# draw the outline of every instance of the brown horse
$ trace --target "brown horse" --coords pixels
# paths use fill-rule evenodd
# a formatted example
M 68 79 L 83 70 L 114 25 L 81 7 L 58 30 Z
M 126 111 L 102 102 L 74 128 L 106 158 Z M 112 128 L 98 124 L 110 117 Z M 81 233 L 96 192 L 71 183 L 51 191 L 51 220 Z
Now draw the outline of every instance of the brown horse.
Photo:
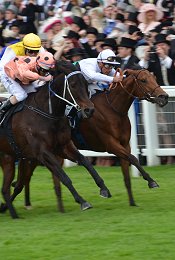
M 168 94 L 159 86 L 158 86 L 154 76 L 147 70 L 141 69 L 143 70 L 125 70 L 125 77 L 121 83 L 111 87 L 110 91 L 103 92 L 91 98 L 95 107 L 95 111 L 90 119 L 82 121 L 78 130 L 81 135 L 81 139 L 83 138 L 84 143 L 89 150 L 100 152 L 107 152 L 116 155 L 120 160 L 123 175 L 125 184 L 129 198 L 129 203 L 132 207 L 136 205 L 133 196 L 131 188 L 131 183 L 129 169 L 130 164 L 134 165 L 140 172 L 143 177 L 148 183 L 149 188 L 154 188 L 159 186 L 145 171 L 135 156 L 130 153 L 130 147 L 129 143 L 131 134 L 131 128 L 130 121 L 128 117 L 128 111 L 132 103 L 135 98 L 144 99 L 152 103 L 156 103 L 160 106 L 166 105 L 168 101 Z M 28 194 L 29 186 L 29 182 L 33 171 L 36 166 L 35 162 L 29 167 L 25 168 L 26 178 L 26 194 Z M 79 143 L 77 139 L 73 135 L 74 142 L 79 149 L 87 149 Z M 26 206 L 30 205 L 29 195 L 26 195 Z M 57 179 L 54 186 L 59 190 L 59 184 Z M 16 183 L 16 190 L 18 186 L 18 182 Z M 57 192 L 58 197 L 59 192 Z
M 71 181 L 61 167 L 57 157 L 58 154 L 63 155 L 70 145 L 69 153 L 67 156 L 81 163 L 89 170 L 95 181 L 100 188 L 105 190 L 105 194 L 110 198 L 110 195 L 103 181 L 87 160 L 80 154 L 71 141 L 71 130 L 68 124 L 67 118 L 63 117 L 66 103 L 71 104 L 80 112 L 81 111 L 82 118 L 89 118 L 94 113 L 94 105 L 88 98 L 87 87 L 87 83 L 80 71 L 76 71 L 75 67 L 71 63 L 65 62 L 58 62 L 56 72 L 52 84 L 47 84 L 39 89 L 38 92 L 30 94 L 26 100 L 23 110 L 14 114 L 7 128 L 0 127 L 0 152 L 4 154 L 1 158 L 2 165 L 6 165 L 4 171 L 2 193 L 6 204 L 4 208 L 8 208 L 12 217 L 17 218 L 18 216 L 14 207 L 13 207 L 10 195 L 10 187 L 14 177 L 14 159 L 16 155 L 19 158 L 26 158 L 27 160 L 21 160 L 21 168 L 25 170 L 26 161 L 34 160 L 47 167 L 52 173 L 57 178 L 70 190 L 76 202 L 81 205 L 82 210 L 88 209 L 92 206 L 82 198 L 77 192 L 73 186 Z M 49 105 L 53 112 L 52 115 L 49 114 L 48 109 Z M 7 120 L 5 118 L 3 125 L 5 126 Z M 63 206 L 61 203 L 60 208 L 63 212 Z M 3 203 L 1 206 L 3 212 Z M 51 95 L 49 90 L 51 90 Z

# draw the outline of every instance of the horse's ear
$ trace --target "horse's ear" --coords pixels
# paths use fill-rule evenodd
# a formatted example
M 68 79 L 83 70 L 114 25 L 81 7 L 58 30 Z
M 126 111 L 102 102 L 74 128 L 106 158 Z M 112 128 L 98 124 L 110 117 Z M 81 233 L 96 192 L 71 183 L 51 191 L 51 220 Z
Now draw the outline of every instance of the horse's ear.
M 123 74 L 125 77 L 129 76 L 129 71 L 128 70 L 124 70 L 123 73 Z

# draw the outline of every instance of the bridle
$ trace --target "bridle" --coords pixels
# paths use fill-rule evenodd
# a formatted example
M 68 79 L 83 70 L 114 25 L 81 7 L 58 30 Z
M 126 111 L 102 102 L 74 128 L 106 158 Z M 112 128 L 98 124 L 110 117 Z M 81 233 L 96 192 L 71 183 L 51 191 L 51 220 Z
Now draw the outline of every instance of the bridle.
M 72 76 L 78 74 L 82 74 L 81 71 L 76 71 L 72 72 L 67 75 L 65 75 L 64 84 L 63 96 L 58 95 L 51 87 L 53 85 L 53 81 L 50 81 L 48 85 L 49 93 L 49 114 L 39 109 L 32 106 L 29 106 L 25 104 L 24 106 L 36 113 L 40 114 L 40 115 L 52 120 L 57 120 L 60 118 L 58 117 L 52 116 L 52 107 L 51 98 L 51 94 L 60 99 L 64 101 L 68 104 L 72 106 L 78 111 L 82 110 L 81 109 L 79 105 L 78 105 L 71 92 L 69 85 L 68 79 Z M 68 100 L 65 98 L 66 92 L 67 89 L 72 99 L 72 102 Z
M 123 83 L 123 81 L 118 83 L 128 95 L 135 99 L 135 98 L 141 100 L 146 100 L 150 102 L 154 103 L 155 97 L 152 95 L 154 94 L 156 89 L 160 87 L 159 85 L 156 86 L 151 93 L 145 91 L 145 90 L 139 83 L 139 81 L 142 81 L 137 77 L 139 76 L 141 72 L 145 71 L 147 69 L 142 69 L 136 74 L 138 75 L 129 74 L 128 76 L 124 74 L 124 77 L 129 77 L 129 76 L 133 77 L 137 88 L 143 93 L 143 97 L 141 98 L 138 97 L 129 92 L 124 86 Z M 117 84 L 116 85 L 117 87 Z
M 49 90 L 49 109 L 50 111 L 51 99 L 51 94 L 52 94 L 56 97 L 64 101 L 68 104 L 72 106 L 78 111 L 82 110 L 81 109 L 79 105 L 77 103 L 75 99 L 76 98 L 74 98 L 69 86 L 69 82 L 68 79 L 74 75 L 78 74 L 82 74 L 81 71 L 75 71 L 73 72 L 72 72 L 67 75 L 65 75 L 64 84 L 63 95 L 61 96 L 54 92 L 51 87 L 53 83 L 53 80 L 51 83 L 50 81 L 48 86 Z M 66 90 L 68 91 L 71 97 L 72 101 L 72 102 L 68 100 L 65 98 L 66 94 Z

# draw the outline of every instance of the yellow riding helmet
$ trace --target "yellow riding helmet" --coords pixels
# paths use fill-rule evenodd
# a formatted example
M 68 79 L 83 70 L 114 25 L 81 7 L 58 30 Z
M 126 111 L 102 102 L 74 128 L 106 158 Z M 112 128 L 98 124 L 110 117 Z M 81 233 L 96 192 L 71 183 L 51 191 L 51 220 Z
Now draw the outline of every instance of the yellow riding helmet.
M 24 46 L 26 49 L 35 50 L 39 50 L 41 47 L 41 41 L 39 37 L 38 35 L 37 37 L 37 35 L 33 33 L 28 33 L 30 34 L 26 34 L 23 39 L 22 41 Z

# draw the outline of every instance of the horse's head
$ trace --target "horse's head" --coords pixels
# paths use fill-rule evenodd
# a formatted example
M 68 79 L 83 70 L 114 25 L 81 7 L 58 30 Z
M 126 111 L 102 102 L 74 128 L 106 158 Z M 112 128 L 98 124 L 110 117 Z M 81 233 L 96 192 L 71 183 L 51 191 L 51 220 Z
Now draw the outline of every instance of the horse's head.
M 168 95 L 157 83 L 155 76 L 145 69 L 137 70 L 129 70 L 129 69 L 124 72 L 125 78 L 122 83 L 124 86 L 129 85 L 131 85 L 132 90 L 130 95 L 135 98 L 136 97 L 140 99 L 143 99 L 153 103 L 157 103 L 161 107 L 165 106 L 168 102 Z
M 69 62 L 65 61 L 61 61 L 57 62 L 56 70 L 56 74 L 58 74 L 58 72 L 61 72 L 61 75 L 57 77 L 58 76 L 54 76 L 56 85 L 60 87 L 61 88 L 60 80 L 60 76 L 62 76 L 64 81 L 64 85 L 62 89 L 62 96 L 64 99 L 65 103 L 72 105 L 79 111 L 79 115 L 81 112 L 81 117 L 83 118 L 87 118 L 91 117 L 94 111 L 94 105 L 90 100 L 88 96 L 88 87 L 87 82 L 81 72 L 76 67 L 76 66 Z

